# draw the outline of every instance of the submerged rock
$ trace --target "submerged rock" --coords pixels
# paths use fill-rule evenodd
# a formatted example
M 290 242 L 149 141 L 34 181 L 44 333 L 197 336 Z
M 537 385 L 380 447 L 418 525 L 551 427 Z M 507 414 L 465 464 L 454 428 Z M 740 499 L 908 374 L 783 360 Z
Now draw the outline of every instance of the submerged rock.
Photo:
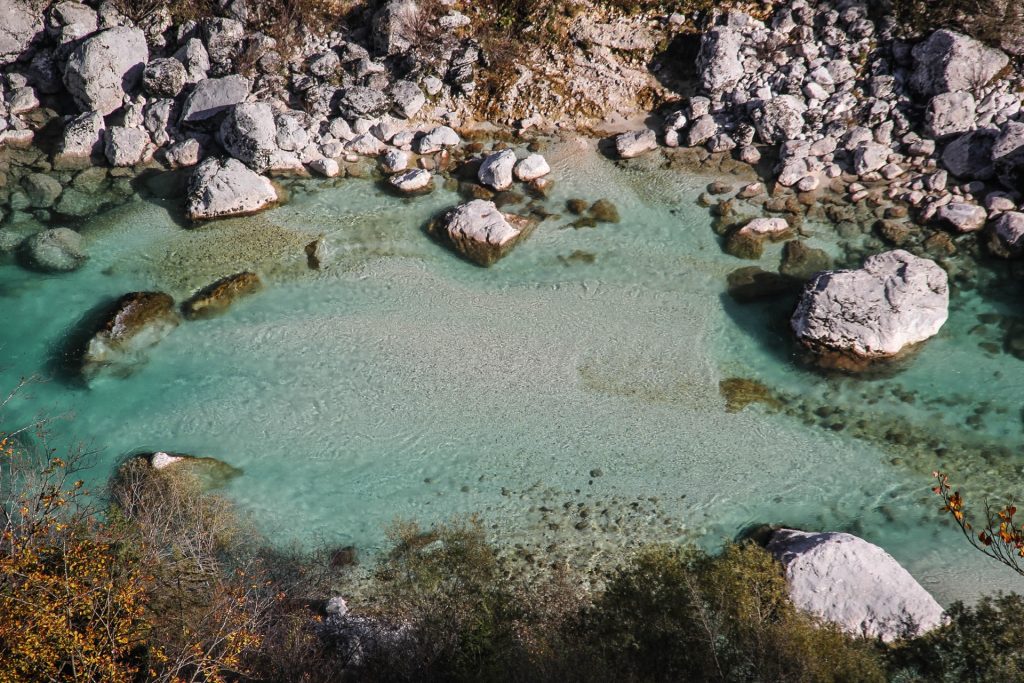
M 75 270 L 84 265 L 88 257 L 82 248 L 82 239 L 80 234 L 68 228 L 57 228 L 40 232 L 30 236 L 21 243 L 19 255 L 22 263 L 25 267 L 42 272 L 66 272 Z
M 895 357 L 906 349 L 935 335 L 947 319 L 949 295 L 946 273 L 933 261 L 915 256 L 903 250 L 895 250 L 868 257 L 861 269 L 821 272 L 807 285 L 790 323 L 799 341 L 816 355 L 820 365 L 847 370 L 861 370 L 875 360 Z
M 822 249 L 808 247 L 802 240 L 792 240 L 784 244 L 781 264 L 778 270 L 781 274 L 804 281 L 808 280 L 819 272 L 832 268 L 833 264 L 831 257 Z
M 855 536 L 839 532 L 812 533 L 780 528 L 773 534 L 766 548 L 784 565 L 791 598 L 798 608 L 816 615 L 854 635 L 891 641 L 906 635 L 907 622 L 912 620 L 917 635 L 933 629 L 943 624 L 943 609 L 929 593 L 891 556 L 882 549 Z
M 223 314 L 237 300 L 261 290 L 263 286 L 261 279 L 253 272 L 242 272 L 222 278 L 200 290 L 182 304 L 182 313 L 189 320 L 209 318 Z
M 100 322 L 99 326 L 82 351 L 81 364 L 81 374 L 86 381 L 91 381 L 103 372 L 125 375 L 145 361 L 144 352 L 159 342 L 178 325 L 179 319 L 172 297 L 162 292 L 131 292 L 121 297 L 110 309 Z
M 210 457 L 189 455 L 182 453 L 158 451 L 150 453 L 143 453 L 136 456 L 147 461 L 154 470 L 187 471 L 198 479 L 204 490 L 208 490 L 222 488 L 233 479 L 243 474 L 242 470 L 218 459 Z
M 501 213 L 493 202 L 479 199 L 458 206 L 447 212 L 428 226 L 428 231 L 445 237 L 456 250 L 464 256 L 482 266 L 489 266 L 503 257 L 533 230 L 535 221 L 511 214 Z
M 209 158 L 195 168 L 190 181 L 186 207 L 187 216 L 193 220 L 203 220 L 220 217 L 250 214 L 262 210 L 278 200 L 277 192 L 270 180 L 249 169 L 241 162 L 232 158 L 224 160 Z
M 729 273 L 727 277 L 728 294 L 736 301 L 742 303 L 775 298 L 782 295 L 797 293 L 800 288 L 800 280 L 783 274 L 766 271 L 756 266 L 747 266 L 735 270 Z
M 781 402 L 767 386 L 757 380 L 734 377 L 721 380 L 719 384 L 719 391 L 726 401 L 726 412 L 731 413 L 739 412 L 747 406 L 756 403 L 761 403 L 771 408 L 777 408 L 781 407 Z

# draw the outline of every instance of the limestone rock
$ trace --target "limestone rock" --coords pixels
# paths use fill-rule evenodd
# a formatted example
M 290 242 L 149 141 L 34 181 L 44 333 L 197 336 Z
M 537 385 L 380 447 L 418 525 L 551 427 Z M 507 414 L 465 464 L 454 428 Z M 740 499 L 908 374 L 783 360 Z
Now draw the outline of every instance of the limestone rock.
M 864 175 L 873 172 L 878 171 L 887 164 L 888 157 L 891 153 L 891 149 L 887 146 L 872 142 L 866 142 L 857 146 L 854 152 L 854 170 L 859 175 Z
M 431 173 L 423 169 L 411 169 L 389 177 L 388 182 L 394 189 L 403 194 L 408 195 L 421 194 L 429 192 L 433 189 L 433 178 Z
M 933 261 L 915 256 L 903 250 L 895 250 L 868 257 L 861 269 L 821 272 L 807 285 L 791 320 L 791 326 L 800 342 L 817 355 L 820 364 L 847 370 L 863 369 L 872 360 L 894 357 L 902 351 L 935 335 L 947 319 L 949 294 L 946 273 Z
M 1001 249 L 997 250 L 1000 255 L 1008 257 L 1021 255 L 1024 251 L 1024 213 L 1011 211 L 1000 215 L 994 222 L 994 234 Z
M 500 212 L 493 202 L 476 199 L 452 209 L 428 226 L 430 232 L 445 237 L 456 250 L 468 259 L 482 266 L 490 266 L 504 256 L 531 232 L 534 226 L 533 221 L 517 216 Z
M 796 138 L 802 130 L 804 125 L 803 115 L 806 111 L 806 104 L 800 99 L 791 95 L 781 95 L 766 102 L 760 109 L 756 111 L 754 119 L 757 132 L 760 139 L 767 144 L 781 143 Z
M 162 292 L 131 292 L 118 299 L 103 316 L 97 329 L 82 350 L 81 361 L 81 372 L 84 379 L 89 383 L 102 373 L 111 373 L 124 376 L 146 361 L 145 352 L 160 341 L 178 325 L 179 319 L 172 297 Z
M 974 39 L 953 31 L 942 29 L 933 33 L 928 39 L 915 46 L 913 50 L 914 68 L 910 84 L 919 94 L 925 97 L 955 91 L 977 91 L 985 85 L 1008 64 L 1009 58 L 1000 50 L 988 47 Z
M 976 103 L 974 98 L 969 92 L 957 91 L 936 95 L 930 100 L 925 117 L 925 132 L 933 138 L 942 138 L 947 136 L 966 132 L 974 128 L 976 113 Z
M 978 129 L 960 136 L 948 144 L 943 151 L 941 158 L 942 163 L 949 172 L 958 178 L 966 180 L 975 179 L 987 179 L 993 177 L 994 169 L 992 160 L 994 143 L 999 134 L 999 130 L 989 129 Z
M 65 1 L 54 4 L 50 9 L 47 30 L 49 34 L 55 38 L 58 43 L 62 45 L 88 36 L 96 31 L 98 27 L 98 17 L 96 11 L 82 3 Z
M 148 58 L 148 49 L 144 33 L 138 29 L 123 27 L 115 27 L 100 32 L 88 38 L 73 51 L 68 60 L 64 75 L 64 82 L 80 109 L 87 112 L 94 111 L 106 116 L 121 107 L 126 93 L 131 91 L 138 85 Z
M 44 28 L 42 12 L 28 0 L 5 0 L 0 6 L 0 64 L 5 64 L 17 60 L 30 46 Z
M 632 158 L 657 148 L 657 140 L 655 132 L 649 129 L 642 129 L 644 130 L 633 131 L 620 134 L 615 139 L 615 143 L 616 151 L 619 157 L 625 159 Z
M 66 228 L 57 228 L 40 232 L 30 236 L 22 242 L 19 255 L 21 262 L 25 267 L 42 272 L 66 272 L 76 270 L 86 262 L 87 256 L 82 247 L 81 234 Z
M 250 91 L 250 82 L 243 76 L 235 74 L 218 78 L 209 78 L 199 81 L 195 88 L 188 96 L 183 105 L 181 119 L 182 123 L 196 125 L 201 124 L 225 112 L 233 106 L 245 101 Z
M 274 185 L 266 178 L 256 173 L 237 160 L 209 158 L 195 169 L 190 181 L 186 207 L 187 216 L 193 220 L 199 220 L 254 213 L 276 202 L 278 198 Z
M 210 318 L 223 314 L 235 301 L 263 289 L 263 284 L 259 276 L 251 272 L 241 272 L 220 279 L 196 292 L 193 296 L 183 303 L 181 308 L 183 316 L 190 320 Z
M 516 163 L 515 151 L 506 149 L 486 156 L 481 163 L 478 173 L 478 179 L 480 183 L 497 191 L 503 191 L 511 187 L 513 183 L 513 170 Z
M 547 162 L 541 154 L 532 154 L 527 157 L 517 162 L 513 170 L 516 179 L 523 182 L 528 182 L 547 175 L 551 170 Z
M 265 102 L 240 103 L 231 108 L 221 124 L 219 133 L 222 146 L 232 156 L 259 173 L 265 171 L 271 164 L 274 153 L 278 150 L 277 139 L 277 128 L 271 106 Z
M 703 89 L 710 93 L 718 93 L 735 87 L 744 76 L 744 71 L 741 54 L 744 41 L 743 35 L 738 30 L 728 27 L 715 27 L 703 33 L 698 60 L 698 69 Z
M 181 92 L 186 82 L 188 74 L 184 66 L 179 60 L 172 58 L 162 58 L 153 60 L 147 64 L 143 72 L 142 81 L 143 88 L 150 96 L 160 98 L 174 98 Z
M 458 145 L 461 141 L 459 135 L 451 128 L 447 126 L 440 126 L 432 129 L 416 141 L 415 146 L 416 152 L 422 155 L 431 154 L 440 151 L 445 148 Z
M 398 80 L 391 86 L 390 93 L 393 103 L 392 110 L 397 116 L 407 119 L 413 118 L 426 103 L 426 99 L 420 87 L 415 83 L 405 80 Z
M 839 532 L 811 533 L 782 528 L 773 534 L 767 548 L 784 566 L 791 598 L 797 607 L 835 624 L 850 634 L 891 641 L 903 636 L 903 624 L 908 617 L 915 623 L 919 635 L 943 624 L 943 609 L 929 593 L 891 556 L 882 549 L 855 536 Z
M 105 137 L 105 155 L 112 166 L 119 167 L 128 167 L 136 165 L 151 158 L 153 151 L 151 143 L 146 131 L 135 128 L 111 127 L 106 130 Z
M 50 208 L 61 195 L 62 187 L 59 181 L 52 176 L 40 173 L 30 173 L 22 179 L 22 184 L 29 201 L 29 205 L 35 208 Z
M 347 119 L 352 120 L 363 118 L 374 118 L 384 115 L 391 107 L 391 102 L 386 94 L 377 89 L 359 86 L 352 86 L 342 90 L 337 103 L 339 113 Z
M 961 233 L 974 232 L 982 229 L 987 219 L 987 211 L 982 207 L 964 202 L 951 202 L 940 207 L 937 212 L 937 217 Z

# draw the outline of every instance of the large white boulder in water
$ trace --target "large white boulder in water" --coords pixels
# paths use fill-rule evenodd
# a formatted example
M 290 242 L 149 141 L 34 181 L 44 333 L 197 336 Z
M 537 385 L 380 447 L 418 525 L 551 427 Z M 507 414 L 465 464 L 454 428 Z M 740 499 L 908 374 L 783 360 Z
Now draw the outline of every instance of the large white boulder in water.
M 186 209 L 187 216 L 193 220 L 201 220 L 254 213 L 276 202 L 278 198 L 276 190 L 270 180 L 252 171 L 239 161 L 231 158 L 224 160 L 211 157 L 196 167 L 190 181 Z
M 834 532 L 813 533 L 780 528 L 773 535 L 766 548 L 784 565 L 791 598 L 797 607 L 835 624 L 851 634 L 878 637 L 887 642 L 903 636 L 909 620 L 917 634 L 931 630 L 943 623 L 943 608 L 896 560 L 881 548 L 850 534 Z
M 895 356 L 908 347 L 923 341 L 936 334 L 947 319 L 949 295 L 946 273 L 933 261 L 915 256 L 903 250 L 895 250 L 868 257 L 860 270 L 823 271 L 807 284 L 791 320 L 791 326 L 801 343 L 815 353 L 821 365 L 849 370 L 863 370 L 871 361 Z
M 148 50 L 145 34 L 139 29 L 124 27 L 115 27 L 100 32 L 87 39 L 72 52 L 64 72 L 64 82 L 79 107 L 85 112 L 94 111 L 105 116 L 120 108 L 126 92 L 133 90 L 139 84 L 148 59 Z
M 439 219 L 432 222 L 428 228 L 430 232 L 447 239 L 455 249 L 467 258 L 483 266 L 489 266 L 507 254 L 514 246 L 531 232 L 535 222 L 526 218 L 500 212 L 494 203 L 486 200 L 474 200 L 449 210 Z

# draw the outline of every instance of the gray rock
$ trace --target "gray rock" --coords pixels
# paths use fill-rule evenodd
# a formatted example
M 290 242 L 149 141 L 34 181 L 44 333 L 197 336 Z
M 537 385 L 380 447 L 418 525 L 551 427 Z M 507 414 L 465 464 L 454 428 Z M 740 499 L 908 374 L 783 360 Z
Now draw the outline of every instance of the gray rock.
M 1024 253 L 1024 212 L 1009 211 L 1000 215 L 994 222 L 994 234 L 1006 251 L 1008 256 L 1018 256 Z
M 174 98 L 182 91 L 188 77 L 186 69 L 179 60 L 172 58 L 159 58 L 151 61 L 146 67 L 143 72 L 142 82 L 143 88 L 150 96 L 160 98 Z
M 119 167 L 130 167 L 147 160 L 152 157 L 153 150 L 147 133 L 143 130 L 134 128 L 116 127 L 108 127 L 105 134 L 105 155 L 112 166 Z
M 480 183 L 498 191 L 502 191 L 511 187 L 513 183 L 513 170 L 516 163 L 516 155 L 514 151 L 506 149 L 489 155 L 484 158 L 478 170 L 478 179 Z
M 186 84 L 195 84 L 207 78 L 211 66 L 209 55 L 201 40 L 193 37 L 174 53 L 173 58 L 181 62 L 186 71 Z
M 231 108 L 220 126 L 219 135 L 221 144 L 229 154 L 259 173 L 263 172 L 270 166 L 273 155 L 277 150 L 277 128 L 271 106 L 264 102 L 238 104 Z
M 309 65 L 309 72 L 312 74 L 321 78 L 331 78 L 337 73 L 341 65 L 341 61 L 337 53 L 333 50 L 329 50 L 319 55 L 315 56 Z
M 181 118 L 181 123 L 195 125 L 204 123 L 225 112 L 235 105 L 244 102 L 250 93 L 250 81 L 243 76 L 239 75 L 230 75 L 220 78 L 202 79 L 188 96 L 183 106 Z
M 726 27 L 715 27 L 703 33 L 698 60 L 698 69 L 703 90 L 715 94 L 735 87 L 744 76 L 741 52 L 744 42 L 744 37 L 740 31 Z
M 311 125 L 309 116 L 301 111 L 290 110 L 278 113 L 275 117 L 277 147 L 285 151 L 300 152 L 310 144 L 310 134 L 309 129 Z
M 718 125 L 714 118 L 709 114 L 705 114 L 696 118 L 687 132 L 686 131 L 685 142 L 687 146 L 692 147 L 702 145 L 715 136 L 718 132 Z
M 121 107 L 126 93 L 131 91 L 138 85 L 148 58 L 148 49 L 144 33 L 138 29 L 123 27 L 114 27 L 100 32 L 87 39 L 72 52 L 64 72 L 64 82 L 82 111 L 95 111 L 106 116 Z
M 904 627 L 908 619 L 914 623 L 918 635 L 942 625 L 944 618 L 943 609 L 927 591 L 894 559 L 881 548 L 849 534 L 833 532 L 813 533 L 781 528 L 773 534 L 767 548 L 784 566 L 791 599 L 798 608 L 835 624 L 850 634 L 890 642 L 904 636 Z
M 346 150 L 360 155 L 374 157 L 384 153 L 388 148 L 386 144 L 381 141 L 376 137 L 369 133 L 365 133 L 356 137 L 345 145 Z
M 19 59 L 26 52 L 42 31 L 44 27 L 42 12 L 28 0 L 6 0 L 0 4 L 0 64 L 5 64 Z
M 5 97 L 8 115 L 13 116 L 28 112 L 39 107 L 39 101 L 33 88 L 29 86 L 23 86 L 8 91 Z
M 397 115 L 406 119 L 413 118 L 426 103 L 426 98 L 417 84 L 406 80 L 401 80 L 394 83 L 390 89 L 390 94 L 393 101 L 392 111 Z
M 23 241 L 20 248 L 19 256 L 23 265 L 31 269 L 46 272 L 66 272 L 78 269 L 86 262 L 87 256 L 82 247 L 81 234 L 66 228 L 56 228 L 34 234 Z
M 339 113 L 347 119 L 352 120 L 360 118 L 376 118 L 386 113 L 390 109 L 391 104 L 386 94 L 376 89 L 358 86 L 352 86 L 342 90 L 337 103 Z
M 524 182 L 528 182 L 547 175 L 551 170 L 547 162 L 541 154 L 532 154 L 517 162 L 513 170 L 516 179 Z
M 796 138 L 802 131 L 804 124 L 803 115 L 806 111 L 806 104 L 797 97 L 790 95 L 782 95 L 768 101 L 754 113 L 754 121 L 759 138 L 767 144 L 781 143 Z
M 947 145 L 942 153 L 941 158 L 942 163 L 948 171 L 958 178 L 965 180 L 976 179 L 988 179 L 994 175 L 994 169 L 992 161 L 992 152 L 994 143 L 999 134 L 999 130 L 987 129 L 978 129 L 960 136 Z
M 946 273 L 933 261 L 915 256 L 903 250 L 895 250 L 868 257 L 861 269 L 822 272 L 806 286 L 791 321 L 791 326 L 799 341 L 816 354 L 823 365 L 850 370 L 862 369 L 872 360 L 896 356 L 907 347 L 922 342 L 937 333 L 947 319 L 949 294 Z
M 867 142 L 859 144 L 854 152 L 854 170 L 859 175 L 863 175 L 877 171 L 884 167 L 892 150 L 887 146 L 872 142 Z
M 195 169 L 190 180 L 186 208 L 187 216 L 193 220 L 203 220 L 220 217 L 255 213 L 277 201 L 278 195 L 272 183 L 266 178 L 249 169 L 241 162 L 231 158 L 224 160 L 209 158 Z
M 62 189 L 60 182 L 51 176 L 40 173 L 30 173 L 22 179 L 22 185 L 28 198 L 30 206 L 36 208 L 50 208 L 61 195 Z
M 618 156 L 623 159 L 632 158 L 653 150 L 657 148 L 657 140 L 655 132 L 649 129 L 633 131 L 620 134 L 615 139 L 615 145 Z
M 195 139 L 189 138 L 176 143 L 168 147 L 164 152 L 164 158 L 167 164 L 172 168 L 179 168 L 192 166 L 198 163 L 202 155 L 202 148 L 199 142 Z
M 461 141 L 459 135 L 451 128 L 447 126 L 440 126 L 432 129 L 416 141 L 415 146 L 417 153 L 422 154 L 431 154 L 442 150 L 447 147 L 457 146 Z
M 207 51 L 212 65 L 221 67 L 219 73 L 226 73 L 230 69 L 245 36 L 245 26 L 240 21 L 228 18 L 217 17 L 203 20 L 202 27 Z
M 415 0 L 390 0 L 373 16 L 371 25 L 372 33 L 372 42 L 375 50 L 382 55 L 391 55 L 407 51 L 413 44 L 416 39 L 416 32 L 419 25 L 419 12 Z
M 105 128 L 103 117 L 95 111 L 78 116 L 67 123 L 63 131 L 54 156 L 54 166 L 59 169 L 85 168 L 91 164 L 91 158 L 102 153 L 103 147 L 103 135 Z
M 520 241 L 528 235 L 533 226 L 532 221 L 510 214 L 504 214 L 498 210 L 494 203 L 486 200 L 472 200 L 449 211 L 438 221 L 431 223 L 429 231 L 446 237 L 453 247 L 465 257 L 483 266 L 491 265 L 504 256 Z
M 328 178 L 332 178 L 338 176 L 341 170 L 337 161 L 329 158 L 321 158 L 311 161 L 309 164 L 310 169 L 318 175 Z
M 425 193 L 433 189 L 433 178 L 431 172 L 421 169 L 411 169 L 389 177 L 388 181 L 393 188 L 402 193 L 408 195 Z
M 942 93 L 935 96 L 930 100 L 925 116 L 925 132 L 933 138 L 943 138 L 947 136 L 967 132 L 975 127 L 976 101 L 970 93 L 962 91 Z
M 85 37 L 95 32 L 98 27 L 98 17 L 96 11 L 84 4 L 77 2 L 58 2 L 50 8 L 47 31 L 59 44 L 65 44 Z
M 382 156 L 380 161 L 382 171 L 386 174 L 391 174 L 403 171 L 408 167 L 409 161 L 409 156 L 406 152 L 396 149 L 390 149 Z
M 1005 124 L 997 138 L 993 141 L 991 152 L 994 171 L 1008 188 L 1024 192 L 1024 122 L 1010 121 Z
M 969 37 L 953 31 L 943 29 L 933 33 L 928 39 L 913 48 L 914 70 L 909 83 L 921 95 L 926 97 L 959 90 L 976 92 L 985 85 L 1008 64 L 1009 59 L 1001 50 L 987 47 L 982 43 Z
M 983 207 L 964 202 L 951 202 L 940 207 L 937 212 L 937 217 L 961 233 L 974 232 L 983 228 L 987 219 L 987 212 Z
M 146 105 L 143 112 L 143 124 L 154 144 L 160 147 L 168 143 L 174 130 L 171 122 L 176 120 L 175 100 L 168 98 L 154 100 Z

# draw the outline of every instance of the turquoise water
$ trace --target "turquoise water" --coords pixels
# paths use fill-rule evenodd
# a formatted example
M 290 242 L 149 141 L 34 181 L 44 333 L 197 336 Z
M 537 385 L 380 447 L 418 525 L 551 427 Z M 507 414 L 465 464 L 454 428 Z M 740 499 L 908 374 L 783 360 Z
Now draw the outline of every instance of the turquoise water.
M 997 330 L 977 329 L 977 315 L 1006 306 L 976 292 L 955 296 L 949 324 L 898 375 L 885 379 L 829 379 L 795 364 L 785 329 L 785 304 L 739 306 L 724 296 L 726 274 L 743 263 L 721 252 L 707 212 L 693 201 L 710 179 L 638 164 L 619 167 L 597 155 L 590 144 L 572 143 L 548 151 L 557 185 L 547 205 L 558 212 L 568 197 L 612 198 L 624 220 L 590 229 L 566 228 L 571 217 L 549 218 L 505 260 L 486 270 L 461 260 L 423 235 L 422 224 L 458 198 L 443 190 L 410 200 L 391 198 L 366 179 L 294 187 L 291 203 L 260 215 L 185 231 L 164 202 L 137 199 L 82 226 L 92 261 L 77 273 L 48 277 L 0 264 L 0 308 L 4 321 L 0 386 L 11 386 L 20 375 L 52 376 L 51 357 L 83 314 L 107 298 L 136 289 L 162 289 L 180 299 L 217 277 L 248 268 L 261 272 L 269 287 L 215 320 L 184 323 L 152 351 L 149 364 L 127 379 L 105 379 L 86 389 L 55 378 L 33 385 L 7 413 L 9 423 L 26 422 L 39 412 L 71 418 L 54 424 L 59 436 L 99 448 L 94 482 L 100 482 L 117 460 L 137 450 L 170 450 L 217 457 L 245 470 L 227 489 L 273 538 L 379 548 L 387 525 L 397 517 L 430 521 L 478 511 L 498 539 L 573 545 L 598 558 L 644 540 L 693 539 L 712 546 L 753 524 L 775 522 L 811 528 L 851 530 L 886 548 L 944 602 L 1018 585 L 1007 571 L 977 555 L 939 518 L 930 488 L 930 469 L 943 467 L 987 491 L 992 479 L 1024 491 L 1023 461 L 987 462 L 974 442 L 1016 447 L 1021 437 L 1020 405 L 1008 403 L 1024 383 L 1024 362 L 977 347 Z M 848 421 L 893 419 L 942 441 L 943 452 L 921 442 L 892 447 L 757 406 L 727 414 L 718 383 L 728 377 L 753 377 L 807 405 L 834 405 Z M 563 521 L 554 529 L 548 511 L 582 502 L 620 522 L 582 531 Z M 337 251 L 332 269 L 308 271 L 302 246 L 322 233 Z M 835 236 L 822 227 L 810 243 L 834 251 Z M 969 427 L 964 423 L 986 400 L 993 405 Z M 777 248 L 762 259 L 766 270 L 777 265 Z

